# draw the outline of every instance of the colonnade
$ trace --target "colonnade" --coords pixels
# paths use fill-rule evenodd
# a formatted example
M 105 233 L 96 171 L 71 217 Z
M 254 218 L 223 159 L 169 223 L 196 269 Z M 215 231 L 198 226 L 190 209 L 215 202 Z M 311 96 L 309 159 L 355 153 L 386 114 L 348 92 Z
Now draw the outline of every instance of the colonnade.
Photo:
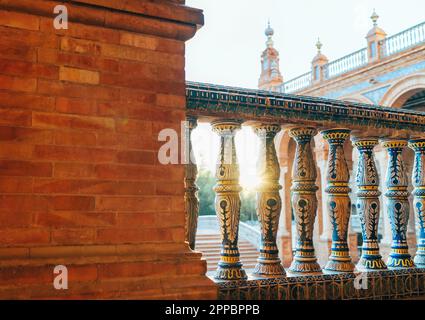
M 425 151 L 425 139 L 418 139 L 366 137 L 354 134 L 347 128 L 337 128 L 319 132 L 313 127 L 294 127 L 289 130 L 289 136 L 297 143 L 292 167 L 291 208 L 294 215 L 296 228 L 296 244 L 295 253 L 288 271 L 297 274 L 322 272 L 316 258 L 313 235 L 318 207 L 316 162 L 313 155 L 312 140 L 319 133 L 329 146 L 327 156 L 325 193 L 327 194 L 325 207 L 331 227 L 332 242 L 330 256 L 323 270 L 333 272 L 351 272 L 355 270 L 375 270 L 391 268 L 408 268 L 416 266 L 425 267 L 425 175 L 424 171 Z M 221 257 L 215 276 L 216 280 L 231 280 L 246 279 L 247 275 L 239 259 L 238 240 L 238 233 L 241 203 L 240 199 L 239 170 L 235 142 L 235 134 L 241 127 L 242 122 L 238 120 L 218 120 L 211 123 L 213 130 L 220 137 L 220 144 L 216 172 L 217 183 L 214 189 L 216 193 L 215 207 L 220 227 L 220 233 L 222 242 Z M 253 125 L 254 131 L 260 139 L 260 152 L 258 162 L 258 172 L 260 183 L 257 190 L 257 214 L 261 229 L 261 246 L 257 264 L 253 272 L 255 276 L 264 277 L 285 276 L 285 271 L 279 258 L 279 251 L 276 244 L 279 221 L 282 205 L 279 181 L 281 174 L 274 141 L 281 128 L 279 124 L 260 123 Z M 355 205 L 361 221 L 363 243 L 361 258 L 355 267 L 352 261 L 347 239 L 351 208 L 349 180 L 350 174 L 344 149 L 347 140 L 351 140 L 353 147 L 357 148 L 359 155 L 355 177 L 357 199 Z M 408 251 L 407 233 L 409 214 L 409 201 L 408 174 L 401 152 L 407 147 L 411 148 L 415 154 L 412 176 L 414 203 L 414 210 L 418 224 L 418 246 L 414 261 Z M 187 236 L 189 244 L 194 243 L 196 224 L 199 207 L 196 196 L 196 164 L 188 163 L 186 180 Z M 386 207 L 384 211 L 390 221 L 392 237 L 391 251 L 388 260 L 384 262 L 380 253 L 378 238 L 378 230 L 381 203 L 379 187 L 382 182 L 386 184 Z M 379 143 L 388 154 L 386 179 L 381 178 L 375 165 L 374 149 Z M 191 119 L 192 123 L 189 130 L 195 128 L 196 120 Z

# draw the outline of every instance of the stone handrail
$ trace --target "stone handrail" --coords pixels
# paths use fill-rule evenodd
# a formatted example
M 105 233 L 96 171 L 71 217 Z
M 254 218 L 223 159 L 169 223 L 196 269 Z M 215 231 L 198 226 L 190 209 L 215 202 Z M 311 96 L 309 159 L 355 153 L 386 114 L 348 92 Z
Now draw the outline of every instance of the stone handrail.
M 235 117 L 242 120 L 260 121 L 270 121 L 285 124 L 291 123 L 320 125 L 325 126 L 347 126 L 353 129 L 368 129 L 388 131 L 405 130 L 414 131 L 420 133 L 425 132 L 425 114 L 417 111 L 390 108 L 373 105 L 348 102 L 322 98 L 301 96 L 225 86 L 191 82 L 187 82 L 186 92 L 187 102 L 187 114 L 199 117 L 215 118 L 224 117 L 228 118 Z
M 334 61 L 328 63 L 323 66 L 324 76 L 326 80 L 333 78 L 339 75 L 361 67 L 368 63 L 367 56 L 367 47 L 343 57 Z M 312 84 L 312 72 L 307 72 L 307 73 L 285 82 L 282 84 L 283 92 L 288 93 L 296 92 L 308 87 Z
M 362 48 L 364 49 L 359 50 L 327 64 L 323 66 L 324 70 L 325 79 L 330 79 L 355 69 L 362 67 L 368 63 L 367 48 Z
M 387 38 L 382 41 L 383 46 L 383 56 L 390 56 L 399 52 L 403 51 L 421 43 L 425 42 L 425 22 L 423 22 L 406 30 L 394 35 Z
M 283 93 L 288 93 L 298 91 L 302 89 L 310 86 L 312 82 L 312 72 L 308 72 L 306 73 L 286 82 L 282 85 L 283 91 Z
M 221 283 L 228 281 L 239 281 L 242 286 L 249 286 L 252 278 L 281 278 L 287 275 L 316 275 L 329 272 L 346 273 L 353 279 L 355 272 L 379 271 L 384 275 L 394 275 L 387 269 L 401 269 L 421 275 L 425 266 L 425 142 L 425 113 L 313 97 L 299 96 L 209 84 L 189 82 L 186 89 L 186 109 L 189 125 L 189 131 L 196 127 L 196 122 L 209 121 L 213 130 L 219 137 L 218 160 L 216 165 L 215 208 L 222 242 L 219 262 L 214 277 L 224 291 L 228 286 Z M 259 255 L 250 279 L 240 259 L 238 235 L 245 235 L 247 226 L 240 222 L 241 192 L 235 137 L 242 124 L 250 125 L 259 139 L 259 155 L 257 165 L 258 185 L 256 189 L 256 211 L 260 227 Z M 283 129 L 288 138 L 292 138 L 295 144 L 291 173 L 290 206 L 294 219 L 296 239 L 295 252 L 291 254 L 292 263 L 286 271 L 280 260 L 277 236 L 282 208 L 280 163 L 274 138 Z M 362 233 L 361 257 L 356 266 L 351 256 L 353 248 L 348 245 L 348 233 L 351 210 L 349 161 L 354 161 L 351 151 L 347 151 L 345 145 L 350 142 L 357 151 L 355 182 L 356 210 L 360 218 Z M 320 198 L 323 202 L 331 227 L 331 252 L 325 265 L 319 264 L 315 251 L 316 241 L 314 234 Z M 381 190 L 386 190 L 383 214 L 389 218 L 392 238 L 390 254 L 384 260 L 380 253 L 379 226 L 381 203 Z M 196 163 L 188 163 L 186 173 L 193 173 L 185 181 L 193 181 L 186 186 L 187 212 L 187 221 L 196 221 L 198 217 L 195 179 Z M 326 165 L 321 173 L 326 183 L 321 185 L 326 197 L 317 198 L 318 184 L 317 160 L 312 153 L 316 135 L 328 146 L 326 153 Z M 414 257 L 410 255 L 407 230 L 411 209 L 419 222 L 417 230 L 417 250 Z M 375 148 L 378 144 L 387 153 L 385 178 L 381 176 L 375 163 Z M 413 167 L 411 171 L 404 158 L 408 147 L 415 153 Z M 410 184 L 413 188 L 413 206 L 409 206 Z M 322 281 L 332 281 L 332 277 L 325 277 Z M 250 230 L 258 240 L 257 233 Z
M 385 58 L 401 52 L 425 42 L 425 21 L 419 24 L 385 39 L 380 41 L 382 53 L 381 57 Z M 322 66 L 324 76 L 323 80 L 328 80 L 351 71 L 356 70 L 368 65 L 369 60 L 367 47 L 330 62 Z M 311 76 L 312 72 L 309 72 L 302 75 L 284 82 L 281 86 L 283 92 L 288 93 L 293 93 L 298 92 L 312 85 Z M 306 76 L 310 74 L 310 81 L 305 81 Z

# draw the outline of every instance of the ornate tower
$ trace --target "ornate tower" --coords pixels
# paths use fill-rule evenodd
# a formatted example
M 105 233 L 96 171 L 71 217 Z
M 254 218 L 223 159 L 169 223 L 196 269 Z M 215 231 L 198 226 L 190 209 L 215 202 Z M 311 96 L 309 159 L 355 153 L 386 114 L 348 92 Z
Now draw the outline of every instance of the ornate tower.
M 368 33 L 366 37 L 368 45 L 368 61 L 371 62 L 381 59 L 383 51 L 382 42 L 386 37 L 385 31 L 379 27 L 377 22 L 379 18 L 379 16 L 374 9 L 371 19 L 373 23 L 373 27 Z
M 271 90 L 275 91 L 277 87 L 283 83 L 283 79 L 279 69 L 279 54 L 277 50 L 273 46 L 273 42 L 272 37 L 275 31 L 270 27 L 270 23 L 268 23 L 268 26 L 265 31 L 265 35 L 267 36 L 266 47 L 262 54 L 261 59 L 261 74 L 259 79 L 259 83 L 258 88 L 264 90 Z
M 324 68 L 325 65 L 329 62 L 327 57 L 321 52 L 322 44 L 319 38 L 316 44 L 317 52 L 317 53 L 313 60 L 312 59 L 313 82 L 319 82 L 324 80 L 326 76 Z

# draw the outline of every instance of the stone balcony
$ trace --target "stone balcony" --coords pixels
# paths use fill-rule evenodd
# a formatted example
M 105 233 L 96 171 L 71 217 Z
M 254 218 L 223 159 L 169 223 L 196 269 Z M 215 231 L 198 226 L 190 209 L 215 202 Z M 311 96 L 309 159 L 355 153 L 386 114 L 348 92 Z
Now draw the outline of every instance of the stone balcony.
M 425 295 L 425 217 L 423 212 L 425 183 L 423 163 L 425 155 L 425 115 L 417 112 L 317 98 L 282 94 L 197 83 L 187 83 L 188 140 L 197 122 L 211 122 L 213 130 L 221 137 L 216 173 L 216 213 L 218 218 L 222 243 L 218 267 L 212 278 L 219 288 L 219 297 L 223 299 L 393 299 Z M 234 138 L 242 124 L 252 127 L 260 139 L 260 155 L 258 161 L 259 186 L 257 190 L 257 214 L 261 227 L 261 244 L 256 266 L 252 272 L 246 272 L 241 262 L 238 245 L 240 198 L 239 171 Z M 195 248 L 195 234 L 198 212 L 196 177 L 196 165 L 192 162 L 186 165 L 186 237 L 191 247 Z M 283 130 L 297 145 L 292 159 L 291 189 L 281 190 L 280 156 L 276 150 L 275 137 Z M 317 262 L 317 244 L 313 237 L 318 209 L 322 205 L 328 218 L 331 233 L 329 258 L 323 266 Z M 349 244 L 348 226 L 351 210 L 351 196 L 354 191 L 356 196 L 355 204 L 361 223 L 363 245 L 358 262 L 353 260 L 354 249 Z M 318 135 L 328 144 L 325 169 L 323 175 L 325 197 L 318 198 L 316 159 L 313 155 L 313 139 Z M 278 237 L 286 221 L 280 217 L 289 213 L 293 213 L 296 226 L 296 239 L 295 254 L 287 251 L 279 253 Z M 391 228 L 391 245 L 387 256 L 381 255 L 378 231 L 381 213 L 387 217 Z M 378 145 L 387 153 L 386 174 L 382 177 L 376 167 L 374 154 Z M 408 232 L 408 222 L 411 211 L 415 213 L 417 223 L 416 236 Z M 356 162 L 355 182 L 356 190 L 352 191 L 349 185 L 350 177 L 349 162 Z M 405 151 L 410 148 L 415 156 L 411 172 L 405 164 Z M 418 243 L 414 258 L 409 252 L 409 241 L 413 236 Z M 351 145 L 359 155 L 355 160 L 346 147 Z M 288 192 L 290 196 L 289 208 L 283 204 Z M 282 262 L 285 258 L 291 262 L 289 268 L 284 268 Z M 410 205 L 410 183 L 413 188 L 413 205 Z M 385 190 L 383 204 L 381 204 L 381 190 Z M 189 153 L 193 146 L 189 143 Z

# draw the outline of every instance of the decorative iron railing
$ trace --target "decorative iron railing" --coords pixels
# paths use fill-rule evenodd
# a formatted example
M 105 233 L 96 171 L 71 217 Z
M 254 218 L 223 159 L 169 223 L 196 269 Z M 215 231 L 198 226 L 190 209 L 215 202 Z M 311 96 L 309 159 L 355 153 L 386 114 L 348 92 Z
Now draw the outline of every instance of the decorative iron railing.
M 383 52 L 383 56 L 389 56 L 400 52 L 410 48 L 425 41 L 425 22 L 417 25 L 413 27 L 394 35 L 387 38 L 382 41 Z
M 210 122 L 214 131 L 220 138 L 216 168 L 215 207 L 219 223 L 221 243 L 220 261 L 213 277 L 218 283 L 221 298 L 310 299 L 357 299 L 366 294 L 371 298 L 393 298 L 425 294 L 425 168 L 422 162 L 425 158 L 425 114 L 420 112 L 318 98 L 189 82 L 186 89 L 186 110 L 191 129 L 195 127 L 197 121 Z M 250 275 L 241 263 L 238 244 L 239 222 L 241 204 L 240 200 L 239 169 L 236 149 L 235 136 L 243 123 L 251 126 L 259 139 L 258 176 L 260 180 L 256 197 L 256 208 L 261 234 L 260 250 L 256 266 Z M 348 227 L 351 210 L 349 181 L 351 174 L 347 163 L 356 161 L 356 207 L 362 226 L 362 247 L 360 260 L 356 261 L 352 258 L 355 249 L 348 247 Z M 326 214 L 331 222 L 328 230 L 332 235 L 331 253 L 325 264 L 319 264 L 315 253 L 318 245 L 313 236 L 319 204 L 316 192 L 322 192 L 320 199 L 327 199 L 322 214 Z M 290 267 L 285 270 L 278 255 L 277 236 L 281 214 L 294 216 L 296 239 L 295 253 L 284 253 L 290 260 Z M 274 139 L 281 130 L 288 140 L 292 138 L 296 146 L 294 153 L 284 155 L 293 159 L 291 180 L 281 179 L 278 153 Z M 195 203 L 187 203 L 187 224 L 196 224 L 198 212 L 195 178 L 192 174 L 185 198 Z M 380 215 L 384 215 L 391 226 L 388 230 L 393 238 L 389 252 L 381 256 L 378 232 Z M 326 147 L 327 164 L 323 169 L 324 186 L 318 178 L 315 151 Z M 386 178 L 381 177 L 375 163 L 376 147 L 379 143 L 382 147 L 379 152 L 386 152 L 388 156 L 379 157 L 380 165 L 387 168 Z M 337 284 L 340 294 L 328 296 L 328 290 L 309 290 L 317 282 L 326 283 L 325 287 Z M 409 210 L 413 210 L 419 223 L 416 235 L 408 232 Z M 360 272 L 369 284 L 368 291 L 356 291 L 353 286 Z M 409 166 L 404 150 L 408 147 L 414 151 L 414 164 Z M 409 180 L 413 185 L 413 206 L 409 208 Z M 290 192 L 291 200 L 282 211 L 283 195 Z M 380 206 L 380 189 L 385 189 L 386 206 Z M 345 146 L 351 142 L 358 155 L 355 159 Z M 409 241 L 417 241 L 415 259 L 408 250 L 414 245 Z M 186 173 L 195 173 L 196 164 L 189 162 Z M 322 138 L 322 145 L 313 145 L 317 134 Z M 399 287 L 399 280 L 410 284 Z M 369 276 L 369 271 L 373 271 L 376 276 Z M 386 292 L 395 286 L 395 292 Z M 263 290 L 271 293 L 263 296 Z M 280 183 L 285 184 L 282 192 Z

